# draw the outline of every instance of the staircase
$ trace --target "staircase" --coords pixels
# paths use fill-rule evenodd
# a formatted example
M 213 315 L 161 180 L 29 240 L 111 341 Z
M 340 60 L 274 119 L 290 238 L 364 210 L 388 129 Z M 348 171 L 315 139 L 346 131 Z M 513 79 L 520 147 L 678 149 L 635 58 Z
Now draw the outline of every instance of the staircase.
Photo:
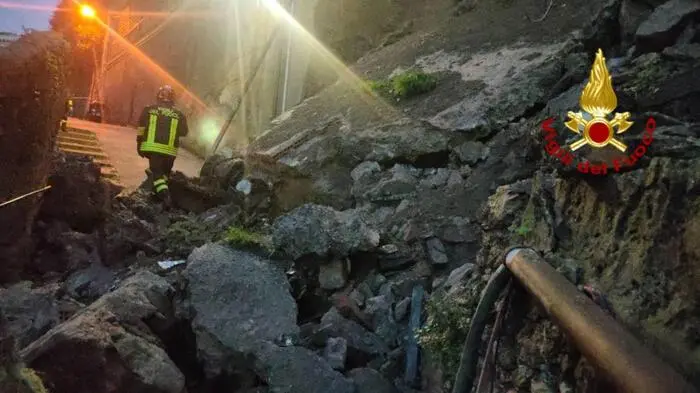
M 102 176 L 107 180 L 117 185 L 120 185 L 118 174 L 116 170 L 111 164 L 108 157 L 103 151 L 95 133 L 91 131 L 74 128 L 66 128 L 65 131 L 61 130 L 58 135 L 58 147 L 66 154 L 90 157 L 93 161 L 100 166 Z

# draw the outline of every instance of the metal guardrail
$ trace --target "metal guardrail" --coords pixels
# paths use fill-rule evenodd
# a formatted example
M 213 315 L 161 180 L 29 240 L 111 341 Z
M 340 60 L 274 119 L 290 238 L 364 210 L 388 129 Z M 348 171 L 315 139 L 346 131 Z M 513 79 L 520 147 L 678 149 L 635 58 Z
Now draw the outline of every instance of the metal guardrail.
M 506 267 L 525 289 L 540 302 L 548 314 L 568 335 L 584 356 L 610 377 L 612 381 L 624 392 L 637 393 L 697 393 L 696 389 L 686 382 L 682 376 L 647 349 L 601 308 L 560 274 L 535 251 L 527 248 L 517 248 L 510 250 L 505 259 Z

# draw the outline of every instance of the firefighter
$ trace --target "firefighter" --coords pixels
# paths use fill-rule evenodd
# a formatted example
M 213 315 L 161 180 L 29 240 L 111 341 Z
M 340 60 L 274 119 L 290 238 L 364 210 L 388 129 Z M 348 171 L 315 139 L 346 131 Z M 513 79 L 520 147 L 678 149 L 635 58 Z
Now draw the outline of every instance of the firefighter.
M 157 104 L 145 107 L 140 117 L 137 139 L 137 149 L 139 156 L 149 159 L 149 170 L 155 197 L 164 202 L 166 206 L 170 206 L 171 202 L 168 187 L 168 177 L 172 170 L 179 146 L 179 138 L 187 135 L 188 129 L 186 118 L 182 112 L 174 108 L 175 94 L 171 86 L 161 86 L 157 94 Z

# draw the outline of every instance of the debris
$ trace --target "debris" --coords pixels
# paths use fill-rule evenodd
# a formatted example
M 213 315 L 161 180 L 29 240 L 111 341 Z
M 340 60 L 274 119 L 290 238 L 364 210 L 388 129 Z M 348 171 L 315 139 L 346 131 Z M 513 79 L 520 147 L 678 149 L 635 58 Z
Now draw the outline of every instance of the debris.
M 187 263 L 186 262 L 186 260 L 176 260 L 174 261 L 170 260 L 167 260 L 163 261 L 159 261 L 158 264 L 163 270 L 167 270 L 179 265 Z

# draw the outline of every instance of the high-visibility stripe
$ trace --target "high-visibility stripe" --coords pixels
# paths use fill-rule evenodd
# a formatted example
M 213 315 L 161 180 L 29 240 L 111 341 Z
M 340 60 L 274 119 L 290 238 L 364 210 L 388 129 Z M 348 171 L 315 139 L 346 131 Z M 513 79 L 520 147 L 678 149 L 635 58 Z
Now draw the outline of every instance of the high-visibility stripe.
M 165 179 L 161 178 L 159 179 L 158 179 L 153 182 L 154 186 L 158 186 L 162 184 L 166 184 L 167 181 Z
M 137 135 L 139 136 L 143 136 L 145 133 L 145 127 L 138 127 L 137 130 Z
M 170 130 L 168 146 L 174 147 L 176 138 L 177 136 L 177 129 L 179 121 L 179 119 L 177 118 L 172 118 L 170 124 Z
M 154 143 L 156 134 L 157 122 L 157 115 L 152 113 L 153 114 L 150 114 L 148 130 L 147 142 L 152 143 Z
M 161 184 L 163 185 L 156 186 L 155 189 L 157 193 L 167 190 L 168 188 L 167 184 Z
M 173 147 L 163 144 L 152 142 L 142 142 L 140 146 L 140 150 L 144 152 L 151 152 L 168 155 L 173 156 L 177 156 L 177 148 Z

